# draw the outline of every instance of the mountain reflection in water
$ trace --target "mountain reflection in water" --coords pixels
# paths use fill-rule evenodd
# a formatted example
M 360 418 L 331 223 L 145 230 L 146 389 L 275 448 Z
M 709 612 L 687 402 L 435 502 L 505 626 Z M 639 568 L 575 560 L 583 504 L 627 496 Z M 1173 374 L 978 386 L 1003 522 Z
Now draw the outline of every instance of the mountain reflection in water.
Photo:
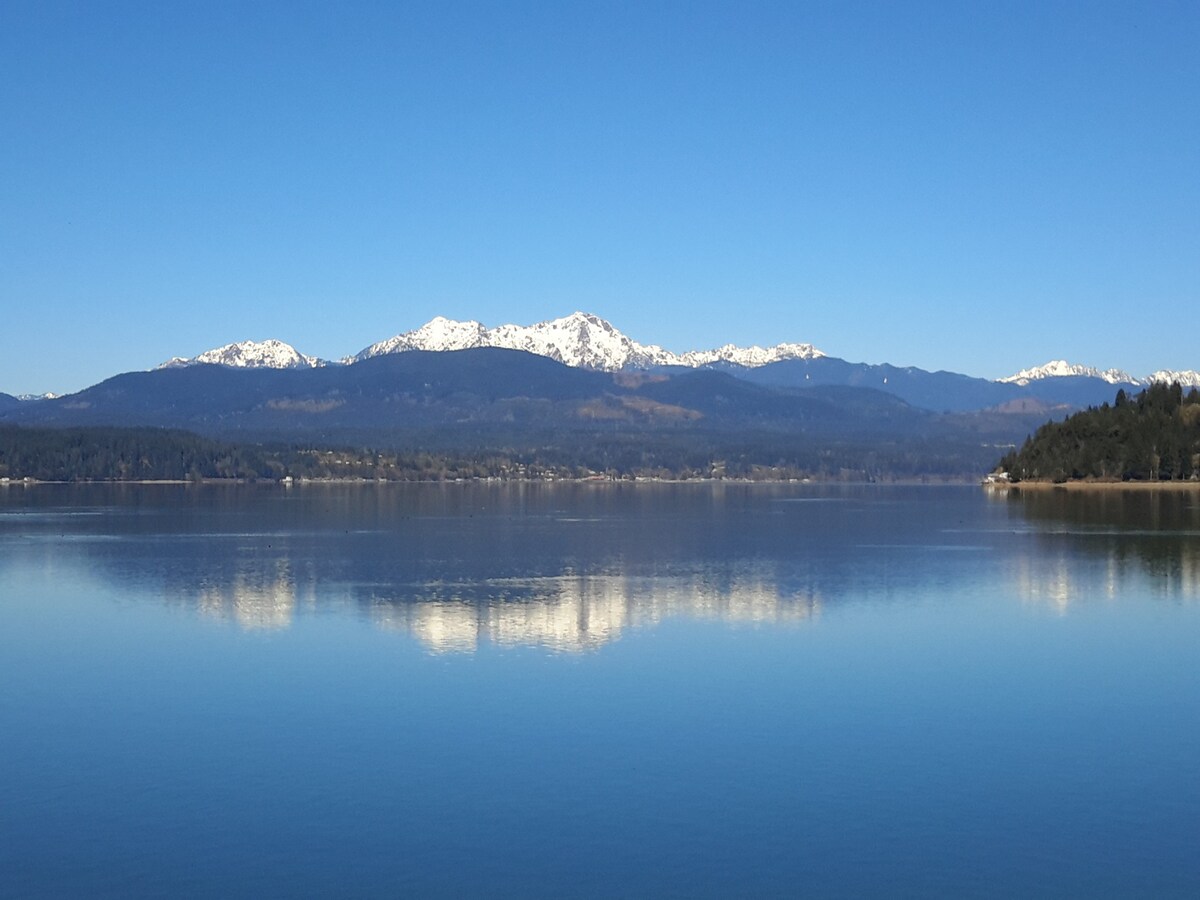
M 23 896 L 691 896 L 1198 896 L 1197 835 L 1200 680 L 1200 521 L 1195 494 L 991 496 L 976 486 L 432 484 L 412 485 L 0 487 L 0 892 Z
M 89 577 L 253 631 L 290 628 L 299 616 L 331 613 L 357 616 L 381 628 L 410 635 L 433 652 L 472 652 L 485 644 L 575 652 L 596 649 L 636 629 L 679 618 L 743 625 L 804 622 L 832 606 L 858 602 L 907 602 L 940 590 L 965 598 L 990 591 L 1065 613 L 1073 604 L 1117 599 L 1130 579 L 1146 577 L 1149 595 L 1189 601 L 1200 596 L 1200 500 L 1194 492 L 1038 491 L 989 494 L 990 503 L 976 489 L 866 486 L 472 484 L 275 487 L 49 486 L 3 492 L 0 498 L 0 563 L 39 554 L 51 566 L 81 565 Z
M 186 589 L 172 591 L 173 602 L 192 603 L 205 616 L 229 621 L 246 630 L 288 628 L 300 609 L 334 605 L 366 611 L 371 621 L 381 628 L 409 633 L 435 652 L 472 652 L 484 641 L 501 646 L 538 646 L 561 652 L 578 652 L 600 647 L 630 629 L 654 624 L 675 616 L 743 624 L 799 622 L 820 614 L 820 599 L 814 594 L 781 594 L 778 586 L 749 571 L 720 586 L 699 577 L 684 580 L 610 575 L 568 575 L 530 579 L 495 579 L 466 585 L 440 582 L 414 586 L 403 593 L 349 585 L 321 588 L 314 582 L 298 584 L 282 560 L 272 575 L 250 568 L 222 585 L 208 585 L 189 595 Z
M 535 645 L 570 652 L 593 649 L 619 637 L 627 629 L 651 625 L 675 616 L 719 620 L 732 624 L 757 624 L 802 621 L 819 613 L 820 601 L 814 596 L 781 596 L 777 586 L 751 577 L 720 587 L 699 580 L 666 580 L 602 575 L 598 576 L 565 576 L 522 582 L 496 583 L 480 586 L 498 591 L 486 600 L 440 599 L 440 588 L 417 600 L 390 601 L 384 597 L 373 598 L 372 618 L 383 627 L 399 628 L 415 635 L 434 651 L 472 651 L 484 639 L 502 646 Z

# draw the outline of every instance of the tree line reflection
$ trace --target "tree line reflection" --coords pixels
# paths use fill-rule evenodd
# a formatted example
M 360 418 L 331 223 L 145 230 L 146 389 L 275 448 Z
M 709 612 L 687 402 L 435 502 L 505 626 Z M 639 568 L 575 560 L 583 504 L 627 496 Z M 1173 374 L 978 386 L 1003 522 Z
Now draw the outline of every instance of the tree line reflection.
M 1091 489 L 1044 488 L 988 494 L 993 500 L 1006 506 L 1015 519 L 1031 525 L 1039 544 L 1039 554 L 1014 557 L 1014 572 L 1020 595 L 1032 602 L 1043 602 L 1063 612 L 1073 603 L 1086 599 L 1114 601 L 1119 598 L 1130 577 L 1144 577 L 1144 586 L 1153 596 L 1181 600 L 1200 600 L 1200 491 L 1188 487 L 1154 490 L 1114 486 Z

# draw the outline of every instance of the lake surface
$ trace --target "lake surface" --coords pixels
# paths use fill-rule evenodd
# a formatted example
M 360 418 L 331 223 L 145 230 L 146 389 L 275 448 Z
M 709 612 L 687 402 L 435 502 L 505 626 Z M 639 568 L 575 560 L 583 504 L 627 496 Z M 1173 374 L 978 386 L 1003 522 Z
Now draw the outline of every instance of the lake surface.
M 491 485 L 8 487 L 0 490 L 0 896 L 183 896 L 1190 896 L 1200 896 L 1200 493 L 991 494 L 974 487 L 537 484 Z

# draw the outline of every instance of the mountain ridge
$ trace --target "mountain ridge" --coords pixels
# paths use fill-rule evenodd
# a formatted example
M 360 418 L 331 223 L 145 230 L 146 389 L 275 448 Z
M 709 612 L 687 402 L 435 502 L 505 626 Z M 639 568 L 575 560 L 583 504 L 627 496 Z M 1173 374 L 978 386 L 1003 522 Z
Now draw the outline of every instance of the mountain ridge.
M 1113 368 L 1105 370 L 1083 365 L 1072 364 L 1062 359 L 1050 361 L 1042 365 L 1024 369 L 1012 375 L 997 379 L 1000 383 L 1014 383 L 1025 387 L 1032 381 L 1056 377 L 1074 377 L 1078 376 L 1102 379 L 1111 384 L 1136 383 L 1134 378 L 1127 372 Z
M 459 322 L 439 316 L 419 328 L 376 343 L 342 361 L 349 364 L 379 355 L 416 349 L 431 351 L 466 349 L 486 346 L 519 350 L 551 358 L 570 366 L 605 371 L 673 366 L 695 368 L 718 361 L 751 367 L 786 358 L 812 358 L 825 355 L 811 344 L 781 343 L 765 349 L 757 346 L 739 347 L 730 343 L 714 349 L 675 353 L 653 344 L 642 344 L 630 338 L 599 316 L 577 311 L 567 316 L 526 326 L 507 324 L 489 328 L 476 321 Z
M 587 370 L 523 351 L 485 347 L 446 352 L 418 351 L 380 355 L 353 365 L 286 369 L 199 365 L 120 374 L 73 395 L 0 411 L 0 425 L 65 428 L 109 426 L 181 429 L 218 440 L 332 447 L 364 447 L 475 455 L 495 452 L 585 466 L 592 470 L 708 472 L 719 464 L 743 472 L 747 466 L 841 477 L 842 470 L 871 478 L 883 475 L 966 474 L 991 462 L 994 446 L 1012 447 L 1039 419 L 995 414 L 948 415 L 914 407 L 891 394 L 868 387 L 821 385 L 805 389 L 759 384 L 711 368 L 636 373 Z
M 1043 365 L 1024 369 L 1012 375 L 997 379 L 997 383 L 1008 383 L 1026 386 L 1034 382 L 1055 378 L 1073 378 L 1080 377 L 1098 379 L 1113 385 L 1149 386 L 1153 384 L 1178 382 L 1184 387 L 1200 387 L 1200 372 L 1193 370 L 1172 370 L 1162 369 L 1142 377 L 1133 376 L 1126 371 L 1114 368 L 1103 370 L 1089 366 L 1070 363 L 1062 359 L 1048 361 Z
M 268 339 L 263 341 L 248 340 L 231 343 L 201 353 L 191 358 L 173 357 L 155 368 L 162 369 L 201 364 L 214 364 L 242 368 L 271 368 L 275 369 L 312 368 L 327 365 L 327 361 L 301 353 L 288 343 L 275 339 Z
M 577 311 L 565 317 L 525 326 L 506 324 L 490 328 L 475 320 L 459 321 L 438 316 L 418 328 L 375 343 L 337 362 L 348 365 L 381 355 L 415 350 L 448 351 L 489 347 L 519 350 L 544 356 L 573 367 L 606 371 L 674 366 L 695 368 L 720 362 L 747 367 L 755 367 L 784 359 L 817 358 L 826 355 L 810 343 L 785 342 L 769 347 L 742 347 L 729 343 L 716 348 L 675 353 L 656 345 L 636 342 L 597 315 Z M 234 342 L 191 357 L 173 357 L 156 368 L 167 368 L 199 364 L 216 364 L 253 368 L 298 368 L 331 365 L 329 361 L 302 353 L 288 343 L 274 340 Z
M 377 356 L 416 350 L 439 352 L 487 347 L 521 350 L 579 368 L 610 372 L 631 369 L 692 368 L 710 367 L 752 370 L 787 361 L 833 359 L 810 343 L 784 342 L 768 347 L 727 344 L 711 349 L 675 353 L 658 345 L 637 343 L 600 316 L 578 311 L 567 316 L 525 326 L 506 324 L 490 328 L 475 320 L 458 321 L 438 315 L 420 327 L 371 344 L 356 354 L 334 362 L 301 353 L 294 346 L 278 340 L 234 342 L 188 358 L 173 357 L 158 368 L 213 364 L 252 368 L 298 368 L 357 363 Z M 1161 369 L 1141 378 L 1117 368 L 1101 369 L 1057 359 L 996 379 L 975 379 L 982 382 L 1026 387 L 1055 379 L 1091 379 L 1110 385 L 1146 386 L 1155 383 L 1177 381 L 1185 387 L 1200 386 L 1200 371 Z M 888 364 L 847 363 L 847 365 L 904 373 L 926 372 L 914 367 L 899 367 Z M 960 374 L 940 371 L 926 374 L 937 376 Z

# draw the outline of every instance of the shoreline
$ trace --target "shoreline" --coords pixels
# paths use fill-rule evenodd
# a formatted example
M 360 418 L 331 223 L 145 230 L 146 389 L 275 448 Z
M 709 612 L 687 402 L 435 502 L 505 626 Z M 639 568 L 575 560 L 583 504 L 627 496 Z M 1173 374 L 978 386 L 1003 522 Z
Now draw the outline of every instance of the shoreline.
M 1044 491 L 1053 490 L 1084 491 L 1200 491 L 1200 480 L 1169 481 L 1091 481 L 1076 480 L 1057 483 L 1046 481 L 1025 481 L 1003 484 L 987 485 L 990 489 Z
M 607 485 L 681 484 L 798 485 L 925 486 L 930 487 L 969 486 L 977 482 L 969 478 L 956 479 L 853 481 L 814 479 L 698 478 L 670 478 L 650 477 L 606 478 L 594 477 L 559 477 L 549 478 L 529 477 L 438 479 L 412 479 L 310 478 L 292 480 L 217 478 L 193 480 L 165 479 L 160 480 L 146 479 L 73 481 L 25 478 L 0 479 L 0 488 L 45 485 L 93 486 L 142 485 L 177 486 L 252 485 L 288 488 L 313 485 L 360 485 L 364 486 L 432 484 L 443 485 L 482 484 L 582 484 Z

